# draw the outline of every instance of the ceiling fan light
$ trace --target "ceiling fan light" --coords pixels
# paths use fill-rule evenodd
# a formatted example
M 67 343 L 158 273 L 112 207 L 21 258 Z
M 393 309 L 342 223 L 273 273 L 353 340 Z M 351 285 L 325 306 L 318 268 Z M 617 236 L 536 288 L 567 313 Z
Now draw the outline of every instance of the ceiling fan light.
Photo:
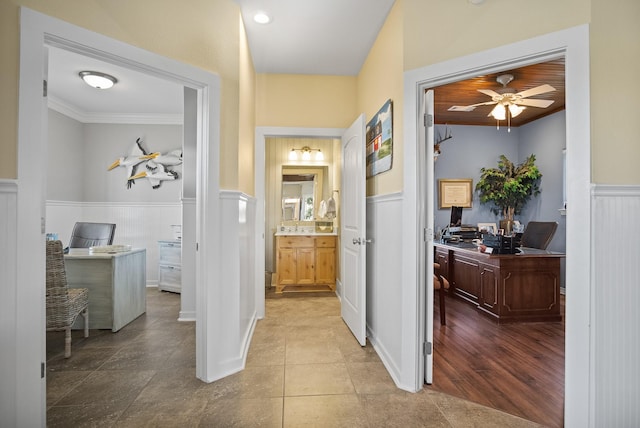
M 520 106 L 515 104 L 511 104 L 510 106 L 509 104 L 509 110 L 512 118 L 514 118 L 516 117 L 525 110 L 526 107 Z
M 94 88 L 99 89 L 108 89 L 112 87 L 117 82 L 116 78 L 110 75 L 104 73 L 92 71 L 80 71 L 79 75 L 85 83 Z
M 490 115 L 494 117 L 497 120 L 505 120 L 506 118 L 506 111 L 505 106 L 501 104 L 497 104 L 491 112 Z

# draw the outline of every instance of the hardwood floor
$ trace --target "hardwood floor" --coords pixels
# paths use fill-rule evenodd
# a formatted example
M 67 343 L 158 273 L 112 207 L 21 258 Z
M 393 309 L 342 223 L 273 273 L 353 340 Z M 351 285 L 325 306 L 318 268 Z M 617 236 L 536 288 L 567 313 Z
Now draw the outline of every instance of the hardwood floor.
M 434 311 L 434 369 L 433 384 L 427 388 L 479 403 L 551 427 L 563 427 L 564 386 L 564 322 L 523 323 L 499 325 L 479 313 L 469 304 L 450 296 L 446 296 L 446 326 L 440 326 L 439 311 L 436 294 L 436 303 Z M 562 296 L 562 313 L 564 321 L 564 296 Z

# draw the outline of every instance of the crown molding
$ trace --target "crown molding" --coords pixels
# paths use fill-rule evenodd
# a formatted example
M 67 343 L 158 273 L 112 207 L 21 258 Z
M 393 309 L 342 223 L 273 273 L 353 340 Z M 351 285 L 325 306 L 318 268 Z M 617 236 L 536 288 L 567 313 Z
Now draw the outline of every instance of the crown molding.
M 111 113 L 83 112 L 71 105 L 55 97 L 49 95 L 47 98 L 49 108 L 82 123 L 119 124 L 146 124 L 169 125 L 183 125 L 183 114 L 145 114 Z

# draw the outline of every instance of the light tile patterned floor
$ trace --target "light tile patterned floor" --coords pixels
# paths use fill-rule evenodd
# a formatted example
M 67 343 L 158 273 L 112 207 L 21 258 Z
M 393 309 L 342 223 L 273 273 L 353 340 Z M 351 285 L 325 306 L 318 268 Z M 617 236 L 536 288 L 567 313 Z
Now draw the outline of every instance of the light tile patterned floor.
M 208 385 L 195 378 L 195 324 L 176 322 L 180 306 L 179 295 L 151 289 L 147 293 L 147 313 L 117 333 L 92 330 L 89 339 L 84 339 L 80 331 L 74 333 L 71 358 L 63 359 L 63 336 L 59 333 L 47 333 L 47 427 L 349 427 L 536 427 L 540 425 L 453 397 L 427 390 L 414 394 L 398 390 L 371 345 L 361 348 L 340 318 L 339 300 L 330 294 L 314 294 L 297 297 L 268 298 L 266 302 L 266 318 L 258 322 L 249 353 L 245 370 Z

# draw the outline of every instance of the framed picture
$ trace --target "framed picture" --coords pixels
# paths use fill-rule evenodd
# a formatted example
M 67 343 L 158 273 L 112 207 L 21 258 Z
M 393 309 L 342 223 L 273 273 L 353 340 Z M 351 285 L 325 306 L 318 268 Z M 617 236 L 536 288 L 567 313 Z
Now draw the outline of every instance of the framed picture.
M 472 199 L 473 179 L 438 179 L 439 187 L 439 208 L 449 208 L 452 206 L 456 206 L 466 208 L 472 208 Z
M 393 105 L 390 98 L 366 125 L 366 174 L 367 178 L 371 177 L 391 169 L 392 165 L 393 151 L 393 132 L 392 128 L 393 122 Z
M 477 225 L 479 233 L 486 233 L 495 235 L 498 231 L 496 223 L 478 223 Z

